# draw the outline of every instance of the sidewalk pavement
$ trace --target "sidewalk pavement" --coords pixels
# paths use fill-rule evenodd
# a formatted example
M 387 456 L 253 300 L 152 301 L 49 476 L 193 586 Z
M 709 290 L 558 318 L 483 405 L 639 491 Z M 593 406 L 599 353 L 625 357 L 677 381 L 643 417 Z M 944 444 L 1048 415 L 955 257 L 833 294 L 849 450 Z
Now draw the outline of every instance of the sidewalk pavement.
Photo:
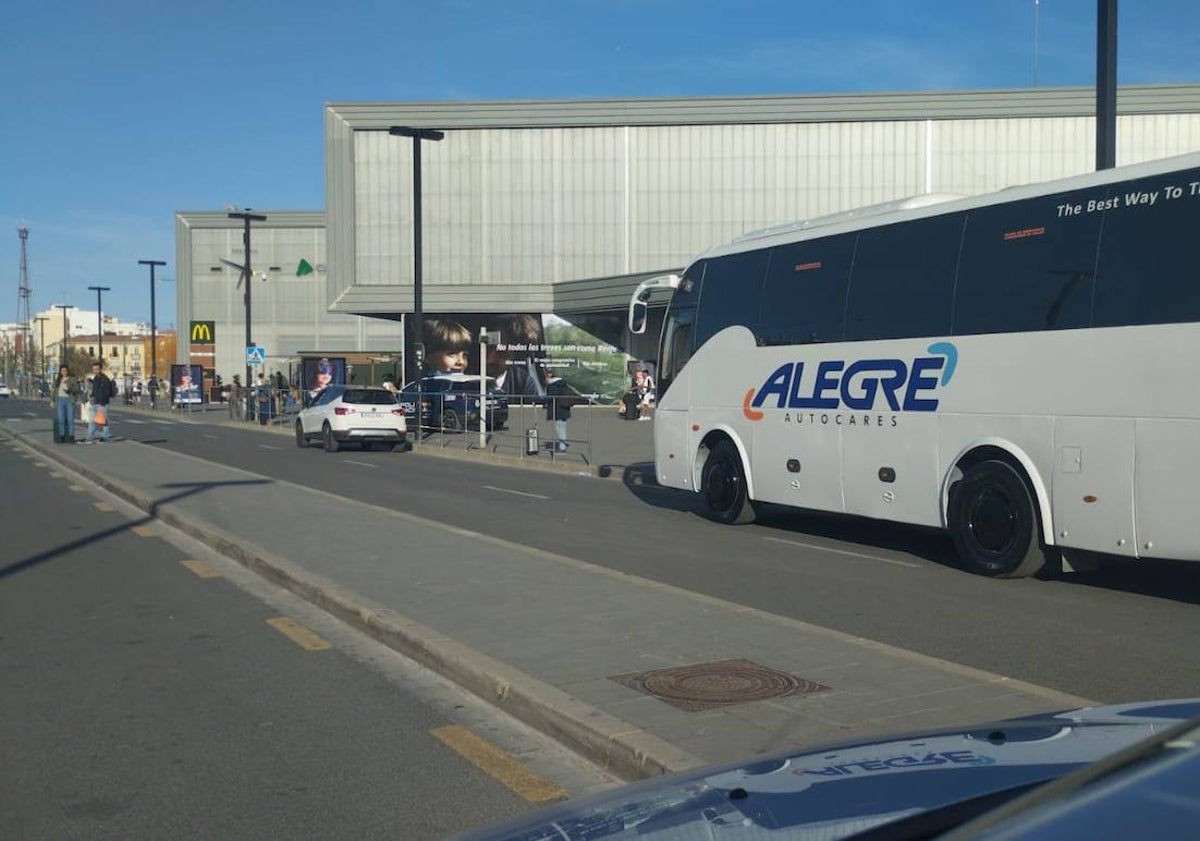
M 1088 704 L 1086 700 L 470 531 L 132 442 L 69 448 L 51 444 L 50 422 L 23 418 L 0 429 L 55 460 L 447 677 L 628 779 L 649 776 L 787 747 L 974 723 Z M 637 690 L 631 673 L 715 663 L 688 675 L 666 675 L 665 687 L 695 700 L 789 686 L 815 691 L 689 711 Z M 282 513 L 287 528 L 263 528 Z M 778 671 L 762 675 L 737 659 Z

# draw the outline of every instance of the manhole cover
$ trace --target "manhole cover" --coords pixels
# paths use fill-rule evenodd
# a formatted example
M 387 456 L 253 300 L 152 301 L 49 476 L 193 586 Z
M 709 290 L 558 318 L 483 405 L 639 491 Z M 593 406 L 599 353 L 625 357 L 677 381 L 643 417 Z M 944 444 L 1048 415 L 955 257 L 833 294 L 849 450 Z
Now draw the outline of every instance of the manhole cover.
M 762 700 L 814 693 L 827 690 L 823 685 L 743 659 L 733 659 L 613 676 L 609 678 L 621 684 L 659 699 L 680 709 L 695 711 Z

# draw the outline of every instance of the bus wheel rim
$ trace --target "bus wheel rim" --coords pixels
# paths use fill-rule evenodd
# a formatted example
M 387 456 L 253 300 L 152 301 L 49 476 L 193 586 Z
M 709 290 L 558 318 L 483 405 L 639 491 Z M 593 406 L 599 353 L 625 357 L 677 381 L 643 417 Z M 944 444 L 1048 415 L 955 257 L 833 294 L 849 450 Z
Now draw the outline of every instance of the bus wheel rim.
M 982 489 L 974 498 L 969 513 L 968 526 L 976 544 L 988 556 L 998 556 L 1003 554 L 1015 543 L 1020 519 L 1020 512 L 1012 499 L 1006 494 L 995 488 Z

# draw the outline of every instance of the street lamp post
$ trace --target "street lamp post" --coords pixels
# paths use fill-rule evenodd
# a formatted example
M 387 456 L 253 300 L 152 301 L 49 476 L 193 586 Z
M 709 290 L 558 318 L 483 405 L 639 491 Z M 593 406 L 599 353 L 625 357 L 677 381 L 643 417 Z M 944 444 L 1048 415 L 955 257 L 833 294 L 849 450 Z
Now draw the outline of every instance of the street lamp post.
M 39 328 L 40 360 L 40 369 L 42 380 L 47 380 L 47 369 L 45 353 L 44 327 L 44 323 L 49 320 L 49 316 L 39 315 L 35 319 L 38 323 Z
M 413 372 L 419 383 L 421 373 L 419 369 L 424 357 L 423 328 L 423 264 L 421 154 L 421 140 L 440 141 L 444 139 L 444 132 L 431 129 L 393 126 L 389 128 L 389 135 L 412 138 L 413 144 L 412 154 L 413 162 L 413 290 L 414 354 L 416 367 Z
M 155 270 L 157 266 L 166 266 L 165 261 L 151 260 L 139 260 L 138 264 L 150 266 L 151 316 L 151 376 L 155 379 L 157 372 L 156 363 L 157 359 L 156 336 L 156 291 Z
M 98 357 L 103 368 L 104 361 L 103 350 L 103 331 L 102 308 L 102 293 L 105 291 L 110 291 L 110 287 L 96 286 L 89 286 L 88 289 L 96 292 L 97 296 L 98 316 L 98 334 L 97 338 L 98 344 Z
M 247 350 L 252 346 L 251 313 L 252 296 L 251 294 L 252 276 L 251 243 L 251 221 L 266 221 L 267 215 L 250 213 L 248 208 L 245 212 L 229 212 L 227 217 L 243 220 L 244 224 L 243 240 L 245 261 L 243 265 L 245 321 L 245 343 Z M 245 389 L 249 390 L 251 385 L 252 369 L 247 355 L 247 363 L 245 367 Z
M 60 365 L 68 365 L 67 350 L 67 340 L 69 332 L 68 323 L 68 311 L 72 307 L 69 305 L 54 305 L 62 311 L 63 334 L 60 346 Z

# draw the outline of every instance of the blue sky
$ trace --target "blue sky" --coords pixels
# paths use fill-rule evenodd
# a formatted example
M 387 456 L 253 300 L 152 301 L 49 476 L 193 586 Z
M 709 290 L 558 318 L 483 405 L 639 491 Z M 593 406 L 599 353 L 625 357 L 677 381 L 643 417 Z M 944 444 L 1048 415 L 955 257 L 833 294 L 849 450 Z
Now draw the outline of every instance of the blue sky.
M 138 258 L 167 259 L 162 275 L 174 278 L 174 211 L 244 207 L 305 210 L 324 208 L 323 104 L 348 101 L 735 95 L 1027 87 L 1034 85 L 1034 0 L 437 0 L 194 2 L 149 0 L 8 3 L 0 33 L 0 78 L 5 79 L 4 116 L 0 129 L 0 323 L 16 317 L 21 221 L 29 227 L 29 268 L 34 312 L 56 301 L 94 308 L 87 285 L 110 285 L 104 309 L 124 320 L 149 320 L 148 274 Z M 1124 0 L 1120 14 L 1119 84 L 1200 82 L 1200 4 L 1192 0 Z M 1038 10 L 1037 83 L 1041 86 L 1093 84 L 1096 0 L 1041 0 Z M 160 289 L 159 316 L 164 325 L 175 318 L 170 284 Z

